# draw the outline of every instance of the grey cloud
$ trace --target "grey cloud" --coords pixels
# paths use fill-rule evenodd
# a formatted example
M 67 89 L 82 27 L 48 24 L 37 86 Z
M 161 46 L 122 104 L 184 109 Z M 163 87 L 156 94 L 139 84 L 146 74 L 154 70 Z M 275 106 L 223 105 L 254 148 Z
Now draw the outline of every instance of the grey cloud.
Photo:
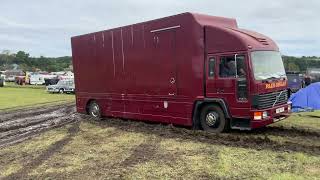
M 33 0 L 24 1 L 16 0 L 2 0 L 0 8 L 0 50 L 8 49 L 15 51 L 21 49 L 29 52 L 35 56 L 43 55 L 50 56 L 56 56 L 71 55 L 70 44 L 70 37 L 72 36 L 101 30 L 149 20 L 188 11 L 202 13 L 219 16 L 232 17 L 237 19 L 240 27 L 258 31 L 271 37 L 278 43 L 281 50 L 284 54 L 300 56 L 303 55 L 320 55 L 320 25 L 318 18 L 320 15 L 320 1 L 316 0 L 300 1 L 302 0 L 245 0 L 241 1 L 227 0 L 222 1 L 214 0 L 188 0 L 184 1 L 172 0 L 152 1 L 142 0 L 138 1 L 132 0 L 115 1 L 95 0 L 88 1 L 86 0 L 57 0 L 53 1 Z

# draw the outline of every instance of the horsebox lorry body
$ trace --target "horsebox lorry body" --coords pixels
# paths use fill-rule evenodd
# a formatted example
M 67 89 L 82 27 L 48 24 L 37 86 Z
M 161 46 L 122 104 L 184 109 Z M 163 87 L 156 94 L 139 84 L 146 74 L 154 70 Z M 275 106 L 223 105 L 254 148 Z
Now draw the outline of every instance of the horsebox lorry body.
M 220 132 L 230 129 L 251 129 L 265 126 L 274 122 L 288 117 L 291 107 L 287 100 L 287 81 L 281 56 L 278 48 L 274 41 L 263 35 L 249 30 L 239 29 L 235 19 L 226 18 L 190 13 L 184 13 L 177 15 L 103 31 L 77 36 L 71 38 L 73 62 L 75 77 L 77 111 L 81 113 L 88 113 L 95 117 L 106 116 L 148 121 L 153 121 L 188 126 L 201 127 L 205 130 L 216 132 Z

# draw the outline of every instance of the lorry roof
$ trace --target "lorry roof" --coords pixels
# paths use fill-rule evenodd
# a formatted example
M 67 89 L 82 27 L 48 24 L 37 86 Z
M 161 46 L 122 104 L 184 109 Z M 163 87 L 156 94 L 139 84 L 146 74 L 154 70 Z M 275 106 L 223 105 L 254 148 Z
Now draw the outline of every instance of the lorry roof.
M 222 17 L 207 15 L 196 13 L 188 13 L 191 14 L 200 25 L 205 26 L 217 26 L 233 28 L 238 28 L 237 22 L 236 19 L 230 18 Z
M 214 16 L 196 13 L 185 12 L 187 13 L 184 13 L 152 20 L 138 23 L 120 27 L 109 29 L 77 36 L 72 37 L 72 39 L 75 38 L 94 34 L 106 31 L 111 31 L 116 30 L 122 28 L 128 28 L 134 26 L 140 25 L 157 24 L 157 26 L 163 22 L 163 24 L 167 24 L 168 22 L 172 22 L 181 20 L 190 22 L 203 27 L 207 26 L 208 27 L 212 27 L 215 29 L 219 29 L 233 36 L 239 40 L 241 44 L 243 50 L 251 49 L 254 50 L 271 50 L 280 51 L 276 44 L 273 40 L 266 36 L 256 32 L 238 28 L 236 19 L 223 17 Z
M 237 19 L 222 17 L 214 16 L 196 13 L 186 12 L 184 13 L 178 14 L 161 18 L 156 19 L 148 21 L 137 23 L 132 24 L 119 27 L 112 28 L 107 30 L 114 30 L 120 28 L 125 28 L 129 26 L 132 26 L 146 24 L 167 19 L 172 18 L 179 16 L 184 16 L 187 18 L 193 18 L 199 25 L 204 26 L 216 26 L 234 28 L 238 28 L 238 26 L 236 20 Z M 106 30 L 102 30 L 103 31 L 99 31 L 85 34 L 76 36 L 72 37 L 74 38 L 79 36 L 83 36 L 92 34 L 104 31 Z

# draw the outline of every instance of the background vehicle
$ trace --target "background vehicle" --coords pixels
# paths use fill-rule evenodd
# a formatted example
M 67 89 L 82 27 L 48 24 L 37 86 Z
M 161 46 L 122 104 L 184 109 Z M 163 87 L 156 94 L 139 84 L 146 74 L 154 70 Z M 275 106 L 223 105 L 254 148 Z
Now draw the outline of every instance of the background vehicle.
M 5 84 L 5 76 L 2 71 L 1 73 L 0 71 L 0 87 L 3 87 Z
M 4 76 L 3 78 L 0 74 L 0 87 L 3 87 L 4 85 Z
M 280 52 L 274 41 L 267 37 L 258 33 L 238 28 L 237 23 L 235 19 L 188 13 L 177 15 L 160 19 L 113 29 L 74 37 L 71 40 L 75 78 L 77 111 L 83 113 L 88 113 L 96 117 L 109 116 L 155 121 L 196 127 L 200 126 L 205 130 L 216 132 L 226 131 L 230 128 L 237 129 L 249 129 L 262 127 L 287 117 L 291 107 L 287 102 L 287 81 Z
M 306 76 L 310 78 L 311 82 L 310 83 L 320 82 L 320 68 L 308 68 L 306 74 Z
M 286 72 L 286 74 L 288 81 L 288 88 L 292 94 L 293 93 L 294 93 L 298 91 L 302 88 L 304 87 L 304 79 L 302 75 L 298 72 Z
M 32 85 L 43 85 L 45 82 L 44 76 L 42 74 L 36 73 L 30 73 L 29 76 L 29 84 Z
M 45 84 L 46 86 L 53 85 L 57 84 L 58 83 L 60 79 L 56 78 L 46 78 L 45 80 Z
M 19 85 L 25 85 L 26 83 L 26 76 L 16 76 L 15 79 L 15 83 Z
M 74 81 L 72 80 L 60 80 L 57 84 L 53 85 L 51 85 L 47 86 L 47 91 L 51 93 L 62 93 L 60 94 L 67 93 L 74 93 L 75 91 Z
M 13 69 L 15 70 L 6 70 L 4 73 L 5 77 L 5 81 L 9 82 L 13 82 L 15 81 L 15 77 L 19 76 L 23 76 L 26 74 L 21 70 Z

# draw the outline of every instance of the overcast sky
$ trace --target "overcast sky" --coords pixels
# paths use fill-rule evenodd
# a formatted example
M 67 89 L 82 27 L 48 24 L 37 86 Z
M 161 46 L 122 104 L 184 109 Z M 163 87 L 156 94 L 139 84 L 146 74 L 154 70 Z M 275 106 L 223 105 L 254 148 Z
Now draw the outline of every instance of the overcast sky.
M 275 40 L 278 44 L 283 54 L 297 56 L 311 56 L 315 55 L 320 56 L 320 0 L 243 0 L 239 1 L 233 0 L 163 0 L 156 1 L 150 0 L 65 0 L 1 0 L 0 7 L 0 51 L 7 50 L 14 52 L 21 50 L 28 52 L 33 56 L 62 56 L 71 55 L 70 38 L 72 36 L 111 28 L 144 21 L 189 11 L 194 12 L 212 15 L 236 18 L 240 27 L 253 30 L 264 34 Z

